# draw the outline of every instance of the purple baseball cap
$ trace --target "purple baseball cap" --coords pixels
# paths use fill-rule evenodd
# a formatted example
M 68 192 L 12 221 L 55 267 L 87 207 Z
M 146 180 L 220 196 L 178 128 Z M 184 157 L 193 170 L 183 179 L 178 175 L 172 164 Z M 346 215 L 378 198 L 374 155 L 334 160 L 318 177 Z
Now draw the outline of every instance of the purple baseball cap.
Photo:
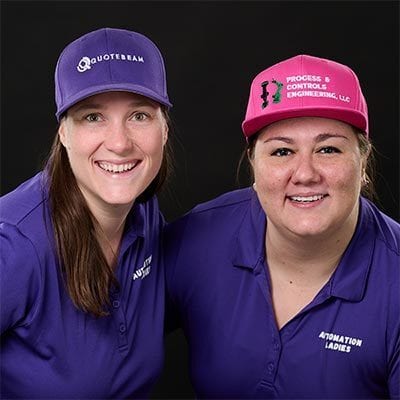
M 63 113 L 73 105 L 82 100 L 93 95 L 109 91 L 125 91 L 143 95 L 168 107 L 172 107 L 167 94 L 166 73 L 163 58 L 157 46 L 149 39 L 143 35 L 132 31 L 110 28 L 103 28 L 86 34 L 69 44 L 62 52 L 58 60 L 55 72 L 55 96 L 57 108 L 56 117 L 59 122 Z

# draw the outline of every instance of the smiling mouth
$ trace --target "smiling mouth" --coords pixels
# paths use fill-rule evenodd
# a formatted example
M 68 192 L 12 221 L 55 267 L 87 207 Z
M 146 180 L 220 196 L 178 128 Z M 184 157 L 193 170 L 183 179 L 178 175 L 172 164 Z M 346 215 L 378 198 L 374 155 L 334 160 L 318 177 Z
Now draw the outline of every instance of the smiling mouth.
M 324 195 L 320 194 L 319 195 L 307 196 L 290 196 L 288 197 L 291 201 L 301 203 L 310 203 L 321 200 L 327 196 L 328 195 Z
M 120 174 L 131 171 L 135 168 L 135 166 L 139 164 L 139 161 L 135 162 L 133 162 L 122 164 L 115 164 L 107 162 L 97 162 L 97 164 L 102 170 L 115 174 Z

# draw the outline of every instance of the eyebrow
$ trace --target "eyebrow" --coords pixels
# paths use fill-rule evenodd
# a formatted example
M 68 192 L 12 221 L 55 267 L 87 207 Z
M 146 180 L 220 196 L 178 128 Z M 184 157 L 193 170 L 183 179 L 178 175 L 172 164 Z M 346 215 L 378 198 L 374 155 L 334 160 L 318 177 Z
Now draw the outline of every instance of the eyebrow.
M 100 103 L 90 102 L 90 101 L 76 106 L 74 112 L 79 112 L 87 110 L 101 110 L 106 108 L 105 106 Z M 145 100 L 145 101 L 140 100 L 136 101 L 135 100 L 129 103 L 130 108 L 131 107 L 140 107 L 145 106 L 154 107 L 153 103 L 149 101 Z
M 77 112 L 79 112 L 84 111 L 90 109 L 96 109 L 96 110 L 104 108 L 101 104 L 91 103 L 87 103 L 76 106 L 76 108 L 72 111 Z
M 332 133 L 322 133 L 317 136 L 314 140 L 315 143 L 319 143 L 329 139 L 332 138 L 342 138 L 348 140 L 348 137 L 345 136 L 340 134 Z M 274 136 L 276 137 L 269 138 L 263 141 L 266 143 L 273 141 L 280 141 L 284 142 L 288 144 L 292 144 L 295 142 L 291 137 L 283 136 Z
M 269 138 L 265 140 L 264 139 L 264 143 L 267 143 L 273 141 L 281 141 L 286 143 L 291 144 L 294 142 L 291 138 L 282 136 L 277 136 L 275 137 Z
M 318 143 L 326 140 L 332 138 L 342 138 L 346 140 L 350 140 L 344 135 L 333 133 L 323 133 L 321 134 L 320 134 L 316 137 L 315 142 Z

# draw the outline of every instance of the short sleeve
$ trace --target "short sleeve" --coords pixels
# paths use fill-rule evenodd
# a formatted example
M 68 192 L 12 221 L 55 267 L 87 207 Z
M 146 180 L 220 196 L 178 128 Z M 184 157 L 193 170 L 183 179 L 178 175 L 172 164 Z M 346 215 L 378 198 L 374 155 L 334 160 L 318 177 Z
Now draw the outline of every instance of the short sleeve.
M 167 334 L 182 326 L 181 325 L 178 305 L 180 302 L 178 298 L 180 291 L 178 288 L 180 284 L 176 270 L 182 267 L 178 262 L 180 250 L 181 248 L 188 217 L 185 217 L 175 222 L 168 224 L 164 227 L 163 236 L 164 257 L 166 278 L 166 319 L 165 328 Z M 187 267 L 183 265 L 183 268 Z
M 35 310 L 35 306 L 40 293 L 40 265 L 37 253 L 31 241 L 19 231 L 17 227 L 6 223 L 0 223 L 0 314 L 1 334 L 6 331 L 14 327 L 24 325 L 29 323 L 33 317 Z
M 390 399 L 400 399 L 400 324 L 398 321 L 398 315 L 396 318 L 397 321 L 396 326 L 395 333 L 389 343 L 389 348 L 391 348 L 390 354 L 389 365 L 389 378 L 388 383 Z

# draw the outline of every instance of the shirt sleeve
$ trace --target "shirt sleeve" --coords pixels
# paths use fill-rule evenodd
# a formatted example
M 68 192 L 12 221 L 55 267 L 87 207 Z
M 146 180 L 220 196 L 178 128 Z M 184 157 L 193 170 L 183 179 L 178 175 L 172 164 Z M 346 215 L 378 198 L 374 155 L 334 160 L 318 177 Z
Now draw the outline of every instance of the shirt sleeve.
M 40 294 L 40 265 L 37 253 L 31 241 L 19 231 L 17 227 L 3 222 L 0 227 L 0 318 L 1 334 L 10 329 L 29 323 L 33 317 L 35 310 L 35 305 Z
M 177 289 L 180 283 L 175 271 L 181 267 L 178 263 L 179 254 L 186 227 L 186 218 L 185 218 L 171 224 L 167 224 L 164 228 L 163 235 L 164 259 L 165 263 L 166 285 L 166 308 L 165 312 L 166 316 L 166 320 L 165 329 L 167 334 L 181 327 L 180 313 L 177 298 L 179 294 L 179 289 Z
M 397 334 L 395 337 L 394 349 L 389 365 L 389 381 L 388 383 L 390 399 L 400 399 L 400 338 L 399 329 L 397 329 Z

